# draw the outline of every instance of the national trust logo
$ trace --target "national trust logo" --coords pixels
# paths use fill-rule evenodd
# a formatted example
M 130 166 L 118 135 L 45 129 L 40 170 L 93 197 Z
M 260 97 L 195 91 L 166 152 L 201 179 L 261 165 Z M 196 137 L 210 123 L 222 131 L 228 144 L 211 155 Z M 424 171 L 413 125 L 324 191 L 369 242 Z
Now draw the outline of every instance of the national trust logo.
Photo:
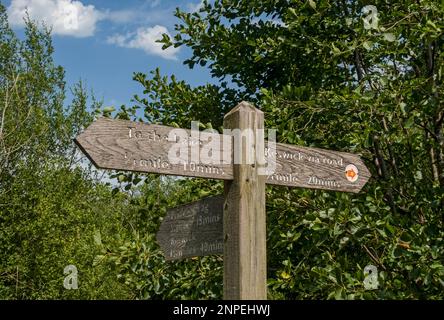
M 348 181 L 352 182 L 356 182 L 358 180 L 359 176 L 359 172 L 356 166 L 352 164 L 350 164 L 346 166 L 345 171 L 345 175 Z

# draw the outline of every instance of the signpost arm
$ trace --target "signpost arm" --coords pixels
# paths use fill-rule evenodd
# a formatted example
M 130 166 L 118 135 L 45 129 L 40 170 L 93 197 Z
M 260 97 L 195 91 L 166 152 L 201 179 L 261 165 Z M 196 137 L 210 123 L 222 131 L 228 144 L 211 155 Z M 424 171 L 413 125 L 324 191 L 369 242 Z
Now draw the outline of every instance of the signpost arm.
M 255 135 L 257 129 L 264 129 L 264 116 L 262 112 L 246 102 L 242 102 L 224 116 L 224 129 L 240 129 L 240 137 L 248 135 L 248 131 L 253 132 L 250 143 L 239 143 L 233 142 L 233 180 L 225 182 L 224 223 L 224 299 L 244 300 L 248 299 L 255 300 L 263 300 L 267 299 L 266 274 L 266 226 L 265 203 L 265 175 L 258 175 L 259 165 L 257 156 L 263 157 L 264 143 L 263 135 Z M 248 152 L 251 157 L 253 163 L 247 164 L 245 160 L 248 159 Z M 236 159 L 236 152 L 240 152 L 241 157 Z M 242 142 L 243 138 L 236 140 Z M 242 162 L 237 163 L 240 158 Z M 259 162 L 263 164 L 263 159 Z

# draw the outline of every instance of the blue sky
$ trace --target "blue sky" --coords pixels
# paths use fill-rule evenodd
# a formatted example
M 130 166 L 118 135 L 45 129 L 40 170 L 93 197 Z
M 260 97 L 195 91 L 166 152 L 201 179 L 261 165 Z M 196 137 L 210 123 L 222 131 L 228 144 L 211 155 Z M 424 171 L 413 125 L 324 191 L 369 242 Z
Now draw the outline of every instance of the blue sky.
M 191 70 L 181 63 L 192 54 L 188 48 L 172 49 L 163 52 L 155 42 L 164 31 L 174 35 L 174 24 L 180 22 L 173 14 L 176 7 L 189 11 L 197 10 L 201 0 L 42 0 L 0 0 L 8 9 L 9 23 L 20 34 L 23 29 L 23 15 L 27 9 L 32 19 L 43 21 L 53 27 L 53 40 L 56 63 L 62 65 L 66 71 L 66 79 L 69 86 L 82 78 L 88 88 L 93 90 L 97 98 L 103 99 L 106 106 L 112 105 L 117 107 L 123 104 L 129 105 L 133 94 L 142 94 L 142 87 L 131 79 L 134 72 L 148 72 L 158 67 L 165 76 L 175 74 L 178 79 L 186 81 L 194 86 L 202 85 L 208 82 L 214 82 L 207 69 L 197 66 Z

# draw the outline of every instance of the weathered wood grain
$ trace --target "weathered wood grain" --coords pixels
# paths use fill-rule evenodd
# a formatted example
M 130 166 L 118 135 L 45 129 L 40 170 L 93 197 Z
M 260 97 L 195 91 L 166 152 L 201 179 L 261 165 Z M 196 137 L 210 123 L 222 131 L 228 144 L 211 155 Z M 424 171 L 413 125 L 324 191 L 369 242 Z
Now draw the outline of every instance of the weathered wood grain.
M 193 162 L 191 158 L 191 149 L 193 144 L 206 142 L 191 139 L 191 130 L 184 129 L 187 133 L 191 144 L 188 148 L 188 158 L 181 158 L 184 164 L 174 164 L 169 161 L 168 154 L 170 148 L 177 143 L 168 139 L 169 133 L 177 128 L 135 122 L 124 120 L 116 120 L 105 118 L 100 118 L 95 121 L 81 134 L 74 141 L 97 168 L 165 174 L 218 179 L 232 179 L 232 167 L 230 163 L 223 163 L 222 159 L 231 159 L 231 149 L 222 147 L 223 139 L 220 140 L 220 146 L 218 151 L 225 149 L 222 153 L 220 163 L 214 164 L 202 164 L 211 162 L 203 156 L 200 163 Z M 179 143 L 186 142 L 178 140 Z
M 305 147 L 277 143 L 274 151 L 270 150 L 266 144 L 265 150 L 266 158 L 270 166 L 271 162 L 275 159 L 276 168 L 274 173 L 267 175 L 267 184 L 328 190 L 358 193 L 369 179 L 371 175 L 364 163 L 359 156 L 354 154 L 317 148 Z M 346 168 L 350 165 L 356 166 L 357 172 L 357 177 L 351 181 L 347 178 Z
M 358 155 L 341 152 L 283 144 L 268 144 L 262 137 L 254 136 L 251 145 L 237 144 L 231 135 L 214 135 L 208 141 L 208 135 L 185 129 L 179 129 L 184 135 L 176 136 L 172 134 L 177 128 L 118 120 L 99 118 L 74 140 L 95 166 L 99 168 L 218 179 L 225 180 L 225 196 L 211 197 L 169 210 L 157 234 L 157 239 L 168 261 L 210 254 L 224 254 L 224 299 L 266 299 L 266 238 L 265 183 L 277 185 L 349 192 L 359 192 L 370 178 L 370 173 Z M 224 117 L 225 129 L 251 129 L 255 131 L 263 129 L 264 117 L 263 113 L 249 104 L 242 102 Z M 187 155 L 180 154 L 180 164 L 172 161 L 171 150 L 177 150 L 178 142 L 185 146 Z M 245 160 L 245 154 L 254 155 L 254 163 L 234 162 L 240 153 Z M 215 153 L 219 154 L 218 161 L 213 162 Z M 267 168 L 262 175 L 264 160 Z M 193 157 L 197 152 L 200 158 Z M 210 145 L 214 147 L 207 153 Z
M 168 159 L 168 152 L 175 142 L 168 140 L 168 133 L 177 128 L 118 120 L 99 118 L 75 139 L 76 143 L 94 164 L 97 168 L 157 173 L 162 174 L 198 177 L 227 180 L 233 180 L 232 153 L 232 141 L 223 147 L 224 135 L 219 135 L 221 158 L 220 163 L 204 164 L 210 162 L 204 157 L 197 163 L 184 159 L 188 164 L 171 164 Z M 370 173 L 358 155 L 343 152 L 276 143 L 276 149 L 271 151 L 267 144 L 265 150 L 265 156 L 269 168 L 274 162 L 276 168 L 274 172 L 269 172 L 266 178 L 267 184 L 358 193 L 370 178 Z M 357 179 L 350 181 L 346 175 L 346 169 L 348 165 L 354 165 L 357 170 Z M 205 143 L 206 139 L 200 139 L 199 143 Z M 189 136 L 191 130 L 186 130 Z M 191 146 L 188 153 L 191 154 Z
M 192 257 L 223 253 L 223 209 L 224 197 L 220 195 L 205 198 L 195 202 L 169 209 L 161 225 L 157 234 L 157 240 L 165 256 L 166 260 L 177 260 Z
M 256 155 L 256 150 L 247 150 L 251 148 L 264 150 L 264 139 L 254 139 L 252 147 L 242 144 L 233 147 L 241 148 L 241 155 L 251 151 L 255 156 L 252 164 L 233 164 L 233 180 L 225 182 L 224 227 L 224 299 L 234 300 L 263 300 L 267 299 L 266 278 L 266 226 L 265 203 L 265 176 L 258 175 L 259 164 L 264 163 L 263 152 Z M 262 112 L 244 101 L 224 116 L 224 128 L 235 129 L 263 129 L 264 123 L 264 116 Z

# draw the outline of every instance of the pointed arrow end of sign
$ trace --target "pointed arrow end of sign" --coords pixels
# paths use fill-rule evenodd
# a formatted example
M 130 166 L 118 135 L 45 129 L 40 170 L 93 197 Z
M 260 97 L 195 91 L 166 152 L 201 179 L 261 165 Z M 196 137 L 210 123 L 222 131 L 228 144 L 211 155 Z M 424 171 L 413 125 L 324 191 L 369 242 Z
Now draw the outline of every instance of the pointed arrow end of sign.
M 361 180 L 360 188 L 357 191 L 356 189 L 356 193 L 360 192 L 365 185 L 366 185 L 369 180 L 371 176 L 371 173 L 365 164 L 365 163 L 360 156 L 359 159 L 359 169 L 358 167 L 359 172 L 359 176 Z
M 77 146 L 88 159 L 96 168 L 100 168 L 99 164 L 96 162 L 92 156 L 84 146 L 87 145 L 86 141 L 82 138 L 82 134 L 81 134 L 74 139 L 74 141 Z
M 75 139 L 74 137 L 74 142 L 77 146 L 82 152 L 93 164 L 97 168 L 103 168 L 99 164 L 94 157 L 95 153 L 94 148 L 91 144 L 90 137 L 92 137 L 94 132 L 95 128 L 100 127 L 105 123 L 111 120 L 103 117 L 99 117 L 86 128 L 85 128 L 83 132 L 79 134 Z

